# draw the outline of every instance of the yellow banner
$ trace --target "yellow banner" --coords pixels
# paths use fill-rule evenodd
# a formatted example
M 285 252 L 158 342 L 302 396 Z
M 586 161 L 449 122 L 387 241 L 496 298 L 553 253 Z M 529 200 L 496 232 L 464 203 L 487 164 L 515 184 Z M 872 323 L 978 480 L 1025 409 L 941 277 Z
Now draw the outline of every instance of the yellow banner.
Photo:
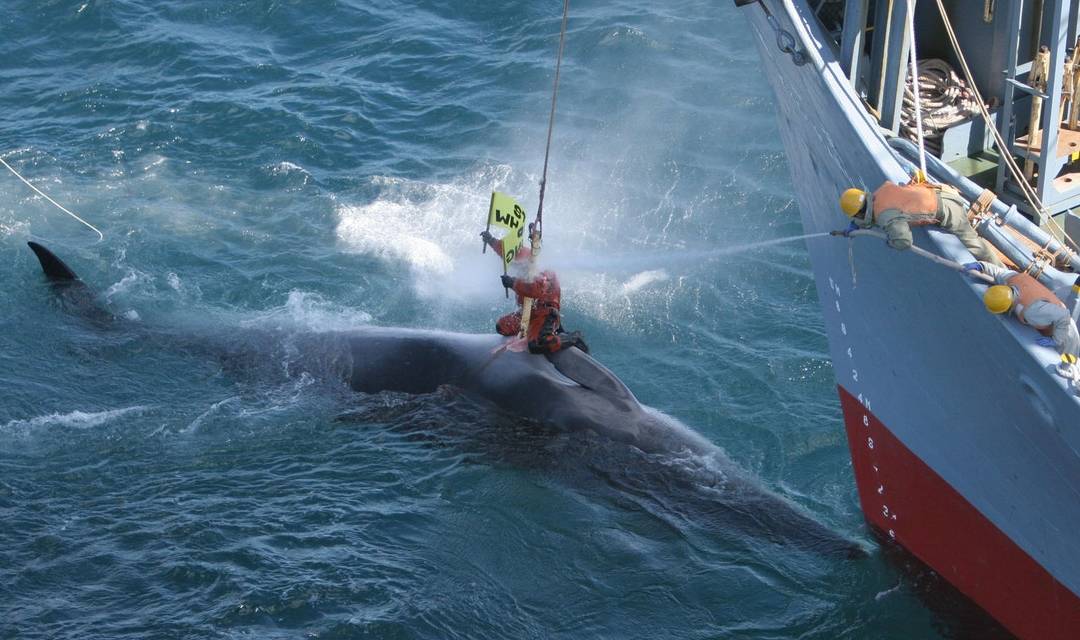
M 488 220 L 489 225 L 502 228 L 506 231 L 502 238 L 503 260 L 506 265 L 511 265 L 523 241 L 526 225 L 526 215 L 524 209 L 511 196 L 493 191 Z

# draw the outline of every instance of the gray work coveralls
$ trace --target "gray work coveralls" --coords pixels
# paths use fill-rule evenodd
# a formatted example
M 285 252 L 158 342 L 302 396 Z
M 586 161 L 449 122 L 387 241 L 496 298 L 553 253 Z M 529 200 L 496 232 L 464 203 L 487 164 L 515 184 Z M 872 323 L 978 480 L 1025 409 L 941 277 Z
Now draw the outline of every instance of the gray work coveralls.
M 967 203 L 959 196 L 947 190 L 937 190 L 938 207 L 935 217 L 937 226 L 955 235 L 969 250 L 976 259 L 1000 266 L 1004 265 L 983 238 L 979 236 L 969 223 L 967 217 Z M 876 215 L 876 224 L 882 228 L 887 235 L 890 246 L 899 250 L 908 250 L 912 244 L 912 236 L 909 215 L 898 209 L 889 208 Z M 872 214 L 872 200 L 867 200 L 867 214 L 855 222 L 864 229 L 875 225 L 867 220 Z

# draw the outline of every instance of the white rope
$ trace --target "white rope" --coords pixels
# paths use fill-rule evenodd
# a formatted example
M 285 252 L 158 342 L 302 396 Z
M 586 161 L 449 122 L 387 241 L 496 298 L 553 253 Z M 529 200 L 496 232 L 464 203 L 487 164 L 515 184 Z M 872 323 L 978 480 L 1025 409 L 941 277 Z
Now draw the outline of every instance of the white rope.
M 910 51 L 909 56 L 910 68 L 909 72 L 913 97 L 916 129 L 917 133 L 917 143 L 919 151 L 920 169 L 919 182 L 925 181 L 927 175 L 925 153 L 926 153 L 923 135 L 921 108 L 921 99 L 919 85 L 919 79 L 917 67 L 916 42 L 914 27 L 915 0 L 908 0 L 908 7 L 907 26 L 909 34 L 909 43 Z
M 20 180 L 38 194 L 65 213 L 92 230 L 99 235 L 99 242 L 104 239 L 103 233 L 94 226 L 86 221 L 57 202 L 50 197 L 31 183 L 13 168 L 1 157 L 0 162 L 5 167 Z
M 944 132 L 956 124 L 967 120 L 980 112 L 971 91 L 953 68 L 946 62 L 940 59 L 924 59 L 917 62 L 921 118 L 917 119 L 923 128 L 923 146 L 930 152 L 940 156 Z M 905 84 L 900 129 L 904 137 L 917 144 L 918 140 L 915 112 L 914 95 L 910 86 Z

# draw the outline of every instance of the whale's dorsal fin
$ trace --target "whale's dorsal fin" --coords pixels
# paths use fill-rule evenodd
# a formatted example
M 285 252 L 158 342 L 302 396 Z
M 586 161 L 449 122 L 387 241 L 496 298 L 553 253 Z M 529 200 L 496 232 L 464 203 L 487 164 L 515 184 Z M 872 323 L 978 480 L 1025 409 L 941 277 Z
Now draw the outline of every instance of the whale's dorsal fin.
M 47 278 L 54 281 L 75 281 L 79 280 L 78 276 L 59 258 L 44 246 L 29 240 L 28 245 L 35 253 Z
M 64 308 L 96 323 L 103 325 L 111 323 L 114 318 L 103 306 L 92 290 L 59 258 L 48 249 L 38 243 L 31 241 L 27 244 L 34 252 L 51 287 L 58 296 Z

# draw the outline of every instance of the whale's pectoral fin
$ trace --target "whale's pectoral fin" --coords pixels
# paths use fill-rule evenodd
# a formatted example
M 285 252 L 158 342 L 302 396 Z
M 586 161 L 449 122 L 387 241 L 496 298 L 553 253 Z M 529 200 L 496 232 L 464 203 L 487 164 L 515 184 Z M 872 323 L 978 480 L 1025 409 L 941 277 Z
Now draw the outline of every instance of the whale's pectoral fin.
M 561 350 L 553 354 L 546 355 L 548 359 L 560 373 L 583 387 L 612 399 L 637 404 L 637 400 L 629 390 L 612 372 L 588 355 L 577 349 L 571 348 Z
M 77 275 L 59 258 L 44 246 L 29 240 L 28 245 L 36 255 L 47 278 L 56 281 L 74 281 L 79 279 Z

